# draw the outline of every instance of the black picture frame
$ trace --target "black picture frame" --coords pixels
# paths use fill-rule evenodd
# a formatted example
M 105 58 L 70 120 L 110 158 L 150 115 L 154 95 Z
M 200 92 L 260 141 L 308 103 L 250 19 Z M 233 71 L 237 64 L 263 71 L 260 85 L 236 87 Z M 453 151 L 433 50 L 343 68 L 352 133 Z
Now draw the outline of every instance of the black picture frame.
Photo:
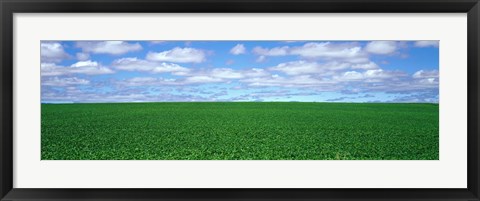
M 94 200 L 98 201 L 115 200 L 203 200 L 357 200 L 463 200 L 467 201 L 479 200 L 480 195 L 479 182 L 479 123 L 479 70 L 479 20 L 480 6 L 478 0 L 227 0 L 70 0 L 0 0 L 1 20 L 1 51 L 0 58 L 1 68 L 0 141 L 0 194 L 1 200 Z M 199 13 L 203 12 L 222 13 L 253 13 L 257 12 L 274 13 L 309 13 L 314 12 L 345 13 L 467 13 L 468 19 L 468 149 L 468 187 L 464 189 L 25 189 L 13 188 L 13 107 L 14 103 L 13 96 L 13 14 L 18 13 L 151 13 L 155 12 L 176 13 Z

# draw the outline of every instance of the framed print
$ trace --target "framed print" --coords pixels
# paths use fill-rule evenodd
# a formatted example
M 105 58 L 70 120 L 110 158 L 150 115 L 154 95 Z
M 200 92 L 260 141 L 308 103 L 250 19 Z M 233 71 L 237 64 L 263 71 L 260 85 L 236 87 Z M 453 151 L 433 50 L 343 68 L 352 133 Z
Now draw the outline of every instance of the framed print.
M 1 144 L 1 194 L 2 200 L 244 200 L 448 200 L 479 200 L 478 79 L 478 1 L 368 1 L 243 1 L 116 1 L 2 1 L 1 61 L 2 65 Z

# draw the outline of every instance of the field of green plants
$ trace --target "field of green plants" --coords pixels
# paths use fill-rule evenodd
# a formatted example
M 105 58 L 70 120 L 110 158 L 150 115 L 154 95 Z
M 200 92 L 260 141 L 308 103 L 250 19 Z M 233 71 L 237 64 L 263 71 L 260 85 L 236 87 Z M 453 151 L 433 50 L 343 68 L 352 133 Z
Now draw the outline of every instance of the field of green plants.
M 340 103 L 258 102 L 197 102 L 195 103 L 116 103 L 88 104 L 42 104 L 41 129 L 41 160 L 413 160 L 439 160 L 439 104 Z

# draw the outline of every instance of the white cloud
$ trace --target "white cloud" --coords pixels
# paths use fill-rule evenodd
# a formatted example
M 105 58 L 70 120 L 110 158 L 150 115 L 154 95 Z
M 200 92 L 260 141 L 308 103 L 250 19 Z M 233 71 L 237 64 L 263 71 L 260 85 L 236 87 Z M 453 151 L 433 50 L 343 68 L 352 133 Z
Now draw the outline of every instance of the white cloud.
M 57 64 L 51 63 L 41 63 L 41 76 L 57 76 L 65 74 L 65 69 L 66 67 L 55 65 Z
M 75 63 L 68 67 L 64 66 L 59 66 L 53 63 L 41 63 L 41 76 L 56 76 L 72 74 L 84 74 L 91 75 L 110 74 L 114 73 L 114 71 L 108 68 L 101 65 L 97 62 L 91 61 L 92 60 L 89 60 L 85 61 L 80 61 L 76 63 Z
M 245 78 L 252 77 L 261 77 L 270 75 L 268 72 L 263 69 L 255 68 L 253 68 L 245 70 L 236 70 L 228 68 L 216 68 L 202 73 L 198 73 L 201 75 L 205 75 L 211 77 L 224 79 L 228 79 L 228 80 Z
M 84 61 L 89 59 L 90 57 L 91 56 L 87 53 L 79 52 L 75 54 L 77 55 L 76 56 L 77 60 Z
M 365 63 L 369 61 L 368 56 L 357 43 L 342 43 L 320 42 L 310 42 L 312 43 L 307 43 L 302 46 L 291 47 L 287 46 L 270 48 L 272 49 L 258 47 L 258 46 L 253 49 L 254 53 L 260 56 L 258 60 L 261 61 L 265 60 L 265 56 L 276 56 L 297 55 L 309 59 L 339 60 L 343 61 L 347 61 L 351 63 Z
M 119 84 L 125 86 L 177 86 L 195 84 L 200 84 L 220 82 L 226 81 L 223 79 L 214 77 L 206 75 L 194 75 L 196 76 L 192 76 L 181 79 L 167 79 L 163 78 L 143 77 L 137 77 L 117 82 Z
M 242 44 L 237 44 L 237 45 L 233 47 L 230 51 L 231 54 L 235 55 L 244 54 L 246 53 L 246 49 L 244 45 Z
M 370 62 L 366 63 L 360 64 L 355 64 L 350 67 L 353 69 L 361 69 L 366 70 L 377 69 L 380 67 L 374 62 Z
M 439 72 L 436 70 L 432 70 L 428 71 L 424 70 L 422 70 L 415 72 L 412 76 L 416 81 L 416 83 L 423 85 L 433 85 L 437 86 L 438 85 L 439 77 Z
M 322 72 L 321 65 L 315 62 L 309 62 L 301 60 L 302 61 L 296 61 L 284 63 L 281 63 L 274 67 L 270 68 L 272 70 L 276 71 L 280 71 L 288 75 L 312 74 L 314 74 Z
M 385 71 L 382 69 L 376 69 L 374 70 L 366 70 L 368 71 L 364 72 L 364 76 L 367 78 L 379 78 L 384 79 L 393 77 L 399 75 L 399 74 L 396 73 L 391 71 Z M 401 75 L 404 75 L 403 72 Z
M 127 52 L 138 51 L 142 49 L 142 46 L 138 43 L 130 43 L 122 41 L 88 41 L 81 41 L 83 42 L 78 42 L 77 41 L 76 46 L 83 49 L 81 50 L 86 53 L 106 54 L 119 55 L 127 53 Z
M 389 54 L 394 53 L 397 48 L 397 43 L 394 41 L 373 41 L 369 43 L 368 43 L 365 48 L 367 52 L 375 54 Z
M 437 41 L 431 40 L 433 41 L 416 41 L 414 44 L 415 47 L 439 47 L 439 41 Z
M 60 86 L 79 85 L 86 85 L 90 83 L 90 81 L 89 80 L 81 79 L 76 77 L 72 77 L 64 78 L 52 77 L 54 78 L 42 79 L 42 80 L 41 84 L 45 86 Z
M 244 75 L 240 72 L 229 68 L 216 68 L 212 70 L 210 74 L 214 77 L 218 78 L 233 79 L 237 79 L 242 78 L 246 75 Z
M 126 86 L 156 86 L 173 85 L 177 85 L 176 80 L 174 79 L 154 78 L 152 77 L 136 77 L 121 81 L 116 83 Z
M 263 69 L 257 68 L 250 68 L 252 69 L 242 71 L 242 74 L 246 77 L 260 77 L 269 76 L 270 74 L 270 73 Z
M 191 69 L 180 66 L 176 64 L 170 63 L 143 60 L 136 58 L 123 58 L 113 61 L 111 66 L 118 70 L 137 71 L 141 71 L 153 73 L 170 73 L 174 75 L 183 76 L 183 78 L 175 80 L 174 82 L 168 84 L 182 85 L 196 83 L 227 82 L 232 80 L 236 80 L 246 78 L 267 76 L 270 74 L 265 69 L 253 68 L 241 70 L 237 70 L 229 68 L 198 69 Z
M 364 79 L 364 75 L 362 73 L 355 71 L 348 71 L 346 72 L 345 72 L 341 78 L 342 80 L 355 81 Z
M 64 48 L 61 43 L 55 42 L 42 42 L 41 45 L 41 62 L 53 62 L 57 63 L 62 61 L 62 60 L 70 58 L 69 54 L 65 52 Z
M 397 71 L 386 71 L 382 69 L 374 69 L 372 70 L 367 70 L 363 72 L 353 71 L 348 71 L 339 76 L 334 76 L 334 80 L 335 79 L 339 81 L 360 81 L 368 83 L 371 82 L 381 82 L 386 80 L 395 81 L 402 77 L 405 77 L 406 75 L 405 73 Z
M 178 75 L 182 75 L 190 71 L 189 69 L 176 64 L 170 63 L 150 61 L 139 59 L 135 57 L 131 58 L 123 58 L 113 61 L 112 66 L 116 69 L 120 70 L 133 71 L 141 71 L 153 73 L 173 73 Z
M 325 63 L 309 62 L 311 61 L 299 60 L 301 61 L 296 61 L 281 63 L 276 66 L 268 69 L 276 71 L 280 71 L 288 75 L 312 74 L 325 75 L 330 75 L 335 74 L 336 71 L 347 69 L 362 69 L 366 70 L 373 69 L 377 69 L 380 67 L 373 62 L 354 64 L 346 62 L 341 62 L 333 61 Z
M 227 58 L 226 67 L 216 68 L 207 63 L 203 66 L 199 64 L 189 65 L 180 63 L 200 63 L 206 61 L 206 56 L 211 55 L 209 51 L 186 47 L 182 48 L 178 47 L 158 52 L 150 52 L 143 58 L 132 57 L 128 58 L 117 57 L 108 67 L 103 65 L 99 62 L 90 60 L 90 54 L 94 58 L 94 53 L 119 54 L 123 51 L 112 52 L 105 44 L 90 43 L 89 47 L 83 46 L 84 51 L 76 53 L 77 62 L 63 67 L 56 62 L 72 56 L 60 57 L 42 55 L 41 71 L 42 79 L 42 101 L 45 93 L 47 98 L 58 98 L 66 101 L 70 95 L 75 98 L 77 92 L 78 98 L 85 101 L 104 100 L 112 101 L 131 100 L 139 101 L 154 100 L 210 100 L 208 96 L 197 91 L 185 95 L 187 89 L 206 88 L 213 86 L 203 84 L 215 83 L 211 90 L 225 90 L 221 88 L 236 86 L 246 90 L 239 93 L 251 94 L 253 100 L 263 96 L 276 96 L 276 93 L 265 93 L 254 91 L 258 89 L 264 90 L 269 89 L 300 90 L 310 90 L 314 93 L 326 91 L 345 93 L 353 92 L 358 93 L 371 92 L 394 93 L 404 94 L 421 92 L 438 93 L 439 72 L 435 70 L 420 70 L 412 74 L 384 69 L 368 58 L 374 54 L 390 54 L 399 55 L 403 52 L 394 53 L 397 49 L 406 48 L 402 42 L 382 41 L 375 41 L 367 44 L 350 42 L 313 42 L 304 44 L 292 43 L 267 48 L 258 46 L 248 51 L 254 53 L 258 61 L 264 61 L 275 56 L 290 56 L 279 60 L 297 58 L 288 62 L 274 64 L 261 68 L 232 67 L 227 65 L 234 63 Z M 79 74 L 93 75 L 114 73 L 114 70 L 131 71 L 139 71 L 142 76 L 129 79 L 111 76 L 107 78 L 87 80 L 82 78 L 88 77 Z M 61 55 L 66 52 L 61 45 L 49 42 L 50 55 Z M 229 50 L 234 55 L 247 53 L 245 46 L 239 43 Z M 404 42 L 410 46 L 435 46 L 435 43 L 426 44 L 420 40 L 416 42 Z M 92 92 L 94 88 L 110 87 L 113 83 L 113 92 Z M 134 42 L 126 43 L 119 41 L 121 46 L 125 44 L 135 46 Z M 175 76 L 166 75 L 162 77 L 161 73 L 168 73 Z M 278 92 L 279 96 L 285 96 L 284 92 Z M 270 59 L 273 63 L 279 59 Z M 227 86 L 220 83 L 232 83 Z M 197 93 L 198 97 L 190 96 Z M 63 90 L 57 90 L 60 86 Z M 162 93 L 162 97 L 157 97 Z M 47 89 L 51 90 L 44 93 Z
M 428 71 L 424 70 L 420 70 L 416 72 L 415 72 L 412 77 L 415 78 L 437 78 L 439 77 L 439 73 L 438 70 L 432 70 Z
M 288 54 L 289 48 L 288 46 L 279 47 L 271 48 L 272 49 L 263 48 L 258 46 L 254 48 L 253 48 L 252 52 L 258 55 L 269 56 L 284 56 Z
M 303 57 L 310 58 L 336 59 L 352 60 L 360 62 L 361 61 L 365 62 L 367 59 L 365 54 L 361 51 L 362 49 L 361 47 L 353 43 L 336 43 L 324 42 L 322 43 L 307 43 L 302 46 L 292 48 L 291 54 L 295 55 L 299 55 Z
M 266 77 L 259 77 L 244 79 L 240 80 L 240 82 L 246 83 L 250 86 L 262 87 L 269 86 L 293 87 L 316 87 L 324 85 L 328 85 L 331 87 L 335 87 L 334 85 L 330 85 L 325 82 L 317 78 L 315 78 L 310 75 L 299 75 L 295 76 L 287 77 L 280 76 L 275 74 L 275 75 L 270 76 Z
M 185 80 L 187 84 L 195 82 L 195 83 L 206 82 L 206 83 L 211 82 L 218 82 L 223 81 L 227 82 L 232 80 L 236 80 L 246 78 L 261 77 L 268 76 L 271 74 L 264 69 L 254 68 L 242 70 L 236 70 L 229 68 L 215 68 L 213 69 L 196 71 L 192 71 L 185 75 L 186 76 Z
M 269 76 L 271 74 L 270 73 L 263 69 L 257 68 L 253 68 L 245 70 L 236 70 L 229 68 L 214 68 L 214 69 L 206 71 L 201 72 L 191 73 L 191 76 L 199 75 L 206 76 L 214 78 L 219 78 L 225 80 L 232 80 L 245 78 Z
M 76 73 L 92 75 L 109 74 L 113 73 L 115 72 L 110 69 L 101 65 L 97 62 L 89 60 L 85 61 L 80 61 L 71 65 L 70 68 L 67 68 L 69 73 Z
M 391 71 L 380 69 L 373 69 L 375 70 L 357 71 L 353 70 L 340 73 L 332 76 L 331 81 L 340 88 L 336 90 L 344 91 L 347 93 L 353 92 L 357 93 L 370 92 L 399 93 L 410 93 L 414 91 L 420 92 L 433 91 L 438 90 L 438 78 L 414 78 L 401 71 Z
M 166 43 L 168 41 L 164 41 L 158 40 L 156 41 L 149 41 L 149 43 L 153 45 Z
M 198 49 L 190 48 L 183 48 L 177 47 L 171 50 L 160 52 L 149 52 L 146 57 L 147 60 L 154 61 L 162 61 L 180 63 L 200 63 L 206 60 L 206 56 L 204 52 L 204 51 Z
M 197 83 L 205 83 L 222 82 L 223 80 L 223 79 L 215 77 L 203 75 L 195 75 L 197 76 L 193 76 L 185 78 L 184 82 L 188 84 Z
M 129 81 L 134 82 L 141 82 L 146 83 L 160 80 L 152 77 L 135 77 L 130 79 L 129 80 Z
M 89 67 L 94 66 L 92 67 L 97 67 L 99 66 L 98 62 L 93 61 L 89 60 L 85 61 L 78 61 L 78 62 L 71 65 L 71 67 L 76 67 L 74 68 L 83 67 Z
M 419 83 L 426 84 L 437 84 L 438 82 L 436 78 L 428 78 L 424 79 L 420 79 L 419 82 Z
M 192 71 L 185 72 L 182 74 L 183 78 L 173 79 L 169 79 L 145 77 L 132 79 L 127 80 L 120 82 L 120 84 L 130 86 L 155 85 L 178 85 L 201 84 L 219 82 L 228 82 L 241 79 L 248 78 L 264 77 L 270 75 L 266 70 L 262 69 L 254 68 L 243 70 L 236 70 L 228 68 L 213 68 L 215 69 Z M 175 76 L 180 74 L 178 72 L 174 72 Z
M 116 91 L 100 93 L 93 91 L 86 91 L 80 90 L 72 86 L 64 86 L 65 91 L 59 92 L 54 90 L 49 86 L 45 86 L 42 90 L 42 101 L 47 102 L 67 103 L 82 102 L 167 102 L 190 101 L 212 101 L 212 98 L 207 98 L 197 95 L 185 94 L 187 93 L 179 94 L 163 93 L 155 94 L 145 93 L 144 89 L 133 89 L 129 87 L 124 87 L 121 89 Z

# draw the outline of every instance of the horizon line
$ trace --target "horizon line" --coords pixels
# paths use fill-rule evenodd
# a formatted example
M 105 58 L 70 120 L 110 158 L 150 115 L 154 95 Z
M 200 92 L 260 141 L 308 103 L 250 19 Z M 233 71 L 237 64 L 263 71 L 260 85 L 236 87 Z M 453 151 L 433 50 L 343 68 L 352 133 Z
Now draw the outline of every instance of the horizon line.
M 367 103 L 365 104 L 372 103 L 383 103 L 388 104 L 386 103 L 405 104 L 439 104 L 439 102 L 341 102 L 319 101 L 320 102 L 312 101 L 166 101 L 162 102 L 150 101 L 145 101 L 143 102 L 41 102 L 41 104 L 111 104 L 120 103 L 118 104 L 125 103 Z

